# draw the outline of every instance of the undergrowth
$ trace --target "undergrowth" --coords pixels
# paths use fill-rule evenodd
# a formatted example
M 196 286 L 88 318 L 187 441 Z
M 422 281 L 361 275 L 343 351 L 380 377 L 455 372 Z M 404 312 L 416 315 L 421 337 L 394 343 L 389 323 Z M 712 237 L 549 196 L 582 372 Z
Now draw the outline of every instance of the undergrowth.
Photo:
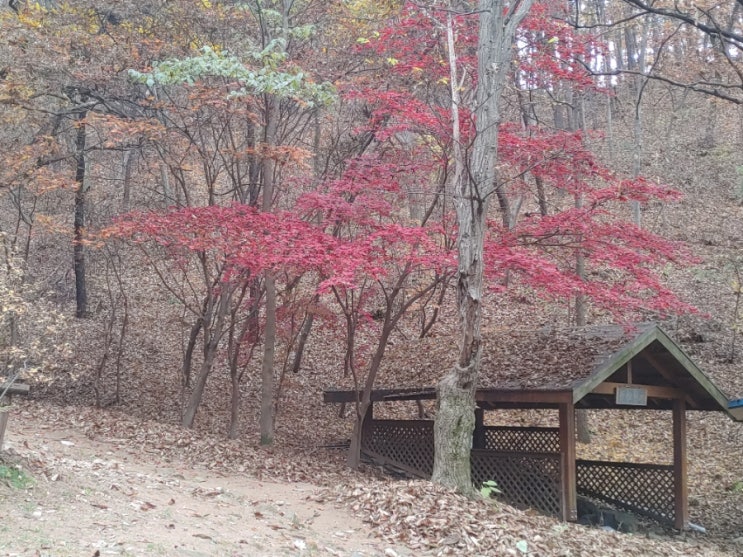
M 8 464 L 0 462 L 0 482 L 5 484 L 10 487 L 16 489 L 26 489 L 30 487 L 34 484 L 33 478 L 28 474 L 18 465 Z

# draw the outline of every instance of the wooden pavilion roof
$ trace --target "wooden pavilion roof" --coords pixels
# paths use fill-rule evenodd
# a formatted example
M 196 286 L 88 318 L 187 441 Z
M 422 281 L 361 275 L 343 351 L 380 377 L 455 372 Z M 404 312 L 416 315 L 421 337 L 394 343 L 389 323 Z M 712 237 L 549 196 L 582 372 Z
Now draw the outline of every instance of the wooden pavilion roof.
M 561 402 L 570 401 L 578 407 L 591 408 L 616 408 L 615 391 L 618 386 L 641 385 L 647 390 L 648 408 L 671 409 L 673 398 L 685 397 L 688 409 L 705 410 L 723 410 L 739 421 L 743 421 L 743 407 L 729 407 L 732 403 L 657 324 L 640 324 L 631 329 L 619 326 L 594 326 L 578 328 L 559 328 L 547 327 L 537 330 L 497 330 L 485 335 L 480 378 L 476 398 L 482 407 L 554 407 Z M 376 383 L 380 388 L 373 391 L 372 400 L 407 400 L 435 398 L 435 384 L 451 364 L 457 347 L 451 342 L 444 342 L 439 338 L 392 347 L 394 354 L 380 370 Z M 326 402 L 347 402 L 355 400 L 358 395 L 349 383 L 334 390 L 326 391 Z

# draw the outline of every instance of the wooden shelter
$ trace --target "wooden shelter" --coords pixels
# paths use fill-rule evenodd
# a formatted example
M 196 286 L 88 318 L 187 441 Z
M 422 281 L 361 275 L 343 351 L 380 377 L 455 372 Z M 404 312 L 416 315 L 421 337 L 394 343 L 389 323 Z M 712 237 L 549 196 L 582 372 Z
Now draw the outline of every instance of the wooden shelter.
M 577 498 L 579 494 L 684 528 L 689 522 L 687 479 L 686 410 L 722 411 L 743 422 L 743 406 L 729 400 L 660 327 L 651 323 L 632 330 L 611 326 L 560 329 L 546 328 L 539 331 L 501 331 L 496 343 L 492 337 L 484 349 L 480 384 L 476 392 L 476 422 L 471 459 L 473 481 L 478 485 L 487 480 L 495 480 L 507 499 L 571 521 L 577 520 Z M 377 382 L 387 387 L 370 392 L 371 403 L 361 429 L 361 452 L 379 463 L 391 464 L 418 477 L 430 477 L 433 466 L 433 420 L 375 420 L 374 404 L 392 401 L 436 399 L 434 369 L 440 375 L 447 347 L 439 354 L 433 343 L 409 358 L 407 369 L 383 369 Z M 578 460 L 576 456 L 575 409 L 652 409 L 673 412 L 673 465 Z M 559 428 L 485 426 L 484 412 L 497 409 L 557 409 Z M 338 389 L 325 391 L 325 402 L 352 403 L 361 399 L 362 392 Z

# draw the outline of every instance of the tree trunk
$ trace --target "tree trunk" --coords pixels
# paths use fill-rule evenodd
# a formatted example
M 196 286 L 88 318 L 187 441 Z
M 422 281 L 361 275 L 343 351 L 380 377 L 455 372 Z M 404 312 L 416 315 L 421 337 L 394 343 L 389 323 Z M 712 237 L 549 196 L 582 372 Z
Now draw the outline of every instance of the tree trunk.
M 627 28 L 628 54 L 636 62 L 628 61 L 630 69 L 637 69 L 638 74 L 634 77 L 634 94 L 633 151 L 632 178 L 638 178 L 642 171 L 642 162 L 644 146 L 643 132 L 642 102 L 644 90 L 649 78 L 645 76 L 646 66 L 649 19 L 644 19 L 641 29 L 642 33 L 639 47 L 634 29 Z M 642 209 L 639 201 L 634 200 L 631 202 L 632 220 L 636 226 L 642 227 Z
M 73 254 L 76 294 L 76 318 L 84 318 L 87 314 L 87 300 L 85 247 L 83 241 L 85 230 L 85 222 L 87 186 L 85 182 L 86 170 L 85 150 L 86 146 L 86 126 L 84 120 L 88 111 L 81 111 L 78 116 L 75 147 L 76 170 L 75 179 L 76 185 L 74 215 Z
M 307 313 L 303 322 L 298 336 L 291 367 L 291 371 L 297 374 L 300 370 L 303 357 L 307 341 L 310 335 L 314 321 L 314 315 L 311 313 Z M 315 301 L 317 301 L 319 297 L 315 296 Z
M 361 437 L 368 410 L 371 404 L 371 393 L 386 350 L 389 338 L 400 318 L 404 313 L 404 308 L 394 314 L 394 302 L 401 291 L 401 282 L 391 293 L 388 301 L 381 333 L 378 340 L 374 355 L 370 363 L 360 403 L 357 406 L 357 416 L 348 456 L 347 463 L 351 468 L 359 468 L 361 457 Z
M 230 408 L 230 419 L 228 429 L 228 437 L 235 440 L 239 434 L 239 423 L 241 398 L 240 383 L 242 378 L 244 366 L 251 359 L 255 345 L 255 340 L 249 337 L 248 330 L 251 324 L 251 317 L 250 313 L 241 321 L 239 317 L 244 310 L 244 303 L 246 296 L 254 282 L 253 280 L 245 280 L 240 283 L 238 295 L 231 305 L 229 320 L 227 347 L 227 356 L 231 385 Z M 247 341 L 251 345 L 245 364 L 241 363 L 241 357 L 243 345 Z
M 437 410 L 434 428 L 435 455 L 432 480 L 467 494 L 474 492 L 471 480 L 470 453 L 475 423 L 475 392 L 478 378 L 481 350 L 480 321 L 483 272 L 483 247 L 488 201 L 493 192 L 497 191 L 496 172 L 500 96 L 509 70 L 516 28 L 531 6 L 532 0 L 510 3 L 499 0 L 479 0 L 478 72 L 475 117 L 475 135 L 470 152 L 469 172 L 463 172 L 464 150 L 459 143 L 458 105 L 459 101 L 458 80 L 451 79 L 452 107 L 452 122 L 455 148 L 455 203 L 459 228 L 458 249 L 457 299 L 460 317 L 459 361 L 437 386 Z M 452 74 L 456 74 L 456 58 L 449 21 L 449 58 Z
M 189 428 L 193 427 L 194 420 L 203 395 L 207 379 L 213 367 L 225 326 L 225 320 L 228 314 L 232 299 L 232 292 L 226 284 L 223 290 L 216 299 L 217 306 L 215 309 L 211 303 L 207 304 L 202 323 L 202 327 L 204 339 L 204 347 L 203 360 L 182 418 L 182 426 Z
M 434 470 L 431 481 L 453 488 L 462 493 L 469 494 L 474 492 L 471 478 L 470 461 L 470 454 L 475 423 L 475 406 L 474 397 L 480 360 L 480 349 L 478 345 L 476 354 L 467 367 L 457 366 L 437 384 L 437 407 L 434 428 L 435 449 L 434 456 Z
M 275 350 L 276 336 L 276 309 L 277 305 L 275 279 L 267 272 L 265 278 L 266 304 L 266 321 L 264 333 L 264 351 L 262 363 L 262 373 L 261 396 L 259 426 L 260 424 L 260 444 L 265 445 L 272 444 L 274 437 L 274 415 L 273 411 Z M 272 210 L 274 190 L 274 172 L 275 164 L 270 154 L 263 162 L 262 169 L 262 210 L 267 212 Z M 275 145 L 279 118 L 279 99 L 266 94 L 266 117 L 265 144 L 270 147 Z
M 156 143 L 156 149 L 161 159 L 159 166 L 161 184 L 163 192 L 163 198 L 165 209 L 175 204 L 175 198 L 174 198 L 170 182 L 170 175 L 168 166 L 166 163 L 166 148 L 164 148 L 160 145 Z M 158 110 L 158 120 L 164 127 L 167 126 L 166 120 L 163 113 Z M 153 93 L 155 100 L 159 102 L 158 88 L 154 86 L 149 89 Z
M 231 387 L 230 410 L 230 418 L 228 434 L 228 439 L 237 439 L 239 433 L 240 393 L 240 375 L 237 369 L 231 369 Z
M 205 348 L 204 359 L 200 367 L 195 383 L 184 412 L 181 423 L 185 428 L 192 428 L 198 408 L 202 399 L 207 379 L 211 371 L 217 350 L 216 344 L 210 341 Z
M 585 136 L 586 131 L 584 103 L 586 97 L 581 93 L 575 93 L 573 97 L 571 116 L 571 131 L 581 130 Z M 578 441 L 582 443 L 590 443 L 591 439 L 590 427 L 587 410 L 581 409 L 575 409 L 575 423 Z M 575 300 L 575 324 L 580 327 L 586 326 L 588 306 L 586 296 L 582 293 L 577 293 Z M 586 277 L 586 258 L 581 247 L 583 240 L 582 234 L 577 241 L 578 247 L 576 254 L 576 275 L 584 282 Z M 583 194 L 577 194 L 574 201 L 575 209 L 581 209 L 584 205 L 584 199 Z
M 131 201 L 130 202 L 131 192 L 132 171 L 134 156 L 132 150 L 125 150 L 122 163 L 123 169 L 123 185 L 122 208 L 122 212 L 126 213 L 130 211 Z
M 347 459 L 347 465 L 353 469 L 357 469 L 361 463 L 361 451 L 363 439 L 363 433 L 367 416 L 367 412 L 371 403 L 362 401 L 358 405 L 357 418 L 354 423 L 354 427 L 352 432 Z
M 261 398 L 259 423 L 260 427 L 260 444 L 265 445 L 272 444 L 274 436 L 274 418 L 273 411 L 274 377 L 275 346 L 276 338 L 276 294 L 274 278 L 267 276 L 265 281 L 266 295 L 266 321 L 264 333 L 264 354 L 262 364 Z
M 183 387 L 188 388 L 191 384 L 191 373 L 193 358 L 193 353 L 195 349 L 198 336 L 201 331 L 203 324 L 203 317 L 199 317 L 194 323 L 190 330 L 189 337 L 184 354 L 183 358 L 181 374 Z

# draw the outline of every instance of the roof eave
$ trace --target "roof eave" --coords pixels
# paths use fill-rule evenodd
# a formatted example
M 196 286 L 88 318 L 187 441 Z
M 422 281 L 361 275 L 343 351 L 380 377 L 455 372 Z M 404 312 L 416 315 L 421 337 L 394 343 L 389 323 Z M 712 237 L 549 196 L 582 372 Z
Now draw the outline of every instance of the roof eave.
M 730 400 L 712 381 L 667 334 L 659 327 L 657 327 L 657 339 L 677 360 L 710 396 L 716 401 L 720 408 L 724 412 L 735 421 L 743 421 L 743 412 L 736 412 L 729 407 Z

